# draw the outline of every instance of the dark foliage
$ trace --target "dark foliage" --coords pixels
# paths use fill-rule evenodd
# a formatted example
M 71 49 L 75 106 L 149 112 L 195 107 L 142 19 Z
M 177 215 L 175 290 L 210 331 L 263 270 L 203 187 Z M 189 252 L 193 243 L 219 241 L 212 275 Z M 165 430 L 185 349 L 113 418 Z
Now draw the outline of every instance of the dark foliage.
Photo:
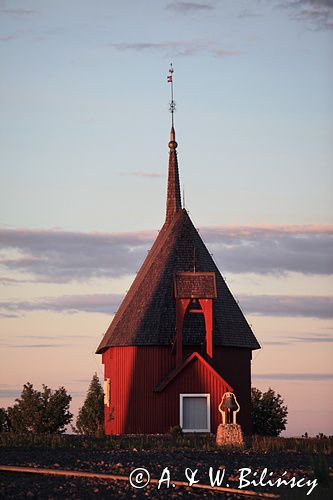
M 90 383 L 86 398 L 82 407 L 80 408 L 76 422 L 76 429 L 78 433 L 82 434 L 98 436 L 104 434 L 104 393 L 97 374 L 95 373 Z
M 8 416 L 7 412 L 4 408 L 0 408 L 0 432 L 9 432 L 10 430 Z
M 255 388 L 252 388 L 251 393 L 252 413 L 253 429 L 253 433 L 265 436 L 270 436 L 277 437 L 286 427 L 288 411 L 280 394 L 276 394 L 274 390 L 270 388 L 265 392 L 263 393 L 259 390 Z
M 72 398 L 67 393 L 63 386 L 58 389 L 53 391 L 44 384 L 41 392 L 33 388 L 33 384 L 28 383 L 23 386 L 21 397 L 16 399 L 14 406 L 8 408 L 7 413 L 10 430 L 16 433 L 24 434 L 28 433 L 43 434 L 61 433 L 65 432 L 65 428 L 71 421 L 73 416 L 69 411 L 70 402 Z

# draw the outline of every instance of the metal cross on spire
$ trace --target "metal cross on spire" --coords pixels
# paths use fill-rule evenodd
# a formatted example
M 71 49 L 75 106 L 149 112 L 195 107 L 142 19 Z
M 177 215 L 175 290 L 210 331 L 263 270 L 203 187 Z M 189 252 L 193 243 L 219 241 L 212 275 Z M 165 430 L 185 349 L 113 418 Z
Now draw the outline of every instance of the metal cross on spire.
M 172 128 L 174 125 L 174 113 L 176 108 L 176 104 L 173 97 L 173 77 L 174 69 L 172 63 L 170 63 L 169 73 L 167 77 L 167 82 L 171 84 L 171 100 L 169 104 L 169 111 L 171 112 L 172 118 Z

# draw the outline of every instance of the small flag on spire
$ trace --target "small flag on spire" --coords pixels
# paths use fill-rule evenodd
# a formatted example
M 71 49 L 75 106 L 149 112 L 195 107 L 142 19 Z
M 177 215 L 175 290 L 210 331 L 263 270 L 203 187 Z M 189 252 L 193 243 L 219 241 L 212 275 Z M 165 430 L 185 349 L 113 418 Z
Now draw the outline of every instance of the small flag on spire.
M 169 75 L 167 77 L 167 81 L 168 83 L 172 83 L 173 81 L 172 75 L 174 71 L 172 64 L 172 63 L 170 64 Z
M 174 124 L 174 115 L 173 117 L 176 108 L 176 104 L 173 97 L 173 73 L 174 71 L 172 63 L 171 62 L 169 70 L 169 74 L 167 76 L 167 82 L 171 84 L 170 91 L 171 89 L 171 100 L 169 104 L 169 109 L 172 115 L 172 128 Z

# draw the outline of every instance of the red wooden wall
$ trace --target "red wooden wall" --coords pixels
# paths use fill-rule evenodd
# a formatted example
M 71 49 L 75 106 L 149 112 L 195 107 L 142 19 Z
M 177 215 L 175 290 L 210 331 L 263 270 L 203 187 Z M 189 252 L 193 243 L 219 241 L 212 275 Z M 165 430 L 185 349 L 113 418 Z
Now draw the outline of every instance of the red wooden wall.
M 171 356 L 171 348 L 167 346 L 130 346 L 109 348 L 103 355 L 103 362 L 105 366 L 105 378 L 110 378 L 110 406 L 105 408 L 105 428 L 107 434 L 140 433 L 167 433 L 171 426 L 179 425 L 179 393 L 211 393 L 211 432 L 215 432 L 221 418 L 217 408 L 225 391 L 218 379 L 212 372 L 204 368 L 203 364 L 196 360 L 191 363 L 160 393 L 154 391 L 155 387 L 164 379 L 175 366 L 175 356 Z M 251 351 L 244 349 L 221 347 L 214 347 L 214 359 L 212 364 L 219 373 L 233 388 L 241 407 L 237 418 L 245 433 L 251 433 L 250 404 L 250 373 Z M 184 348 L 184 356 L 197 348 Z M 114 419 L 110 420 L 109 414 L 112 407 Z

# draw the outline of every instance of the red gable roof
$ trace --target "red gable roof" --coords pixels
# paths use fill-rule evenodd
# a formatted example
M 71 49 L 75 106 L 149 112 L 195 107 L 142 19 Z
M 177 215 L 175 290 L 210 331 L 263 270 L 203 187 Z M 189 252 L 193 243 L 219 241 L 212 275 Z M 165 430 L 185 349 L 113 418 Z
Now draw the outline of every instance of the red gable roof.
M 227 387 L 228 391 L 233 392 L 233 389 L 209 363 L 197 352 L 193 352 L 190 356 L 186 358 L 182 364 L 177 368 L 171 371 L 159 385 L 155 388 L 154 392 L 162 392 L 169 384 L 173 380 L 183 371 L 185 367 L 189 365 L 192 361 L 196 359 L 203 364 L 205 368 L 216 376 L 223 385 Z

